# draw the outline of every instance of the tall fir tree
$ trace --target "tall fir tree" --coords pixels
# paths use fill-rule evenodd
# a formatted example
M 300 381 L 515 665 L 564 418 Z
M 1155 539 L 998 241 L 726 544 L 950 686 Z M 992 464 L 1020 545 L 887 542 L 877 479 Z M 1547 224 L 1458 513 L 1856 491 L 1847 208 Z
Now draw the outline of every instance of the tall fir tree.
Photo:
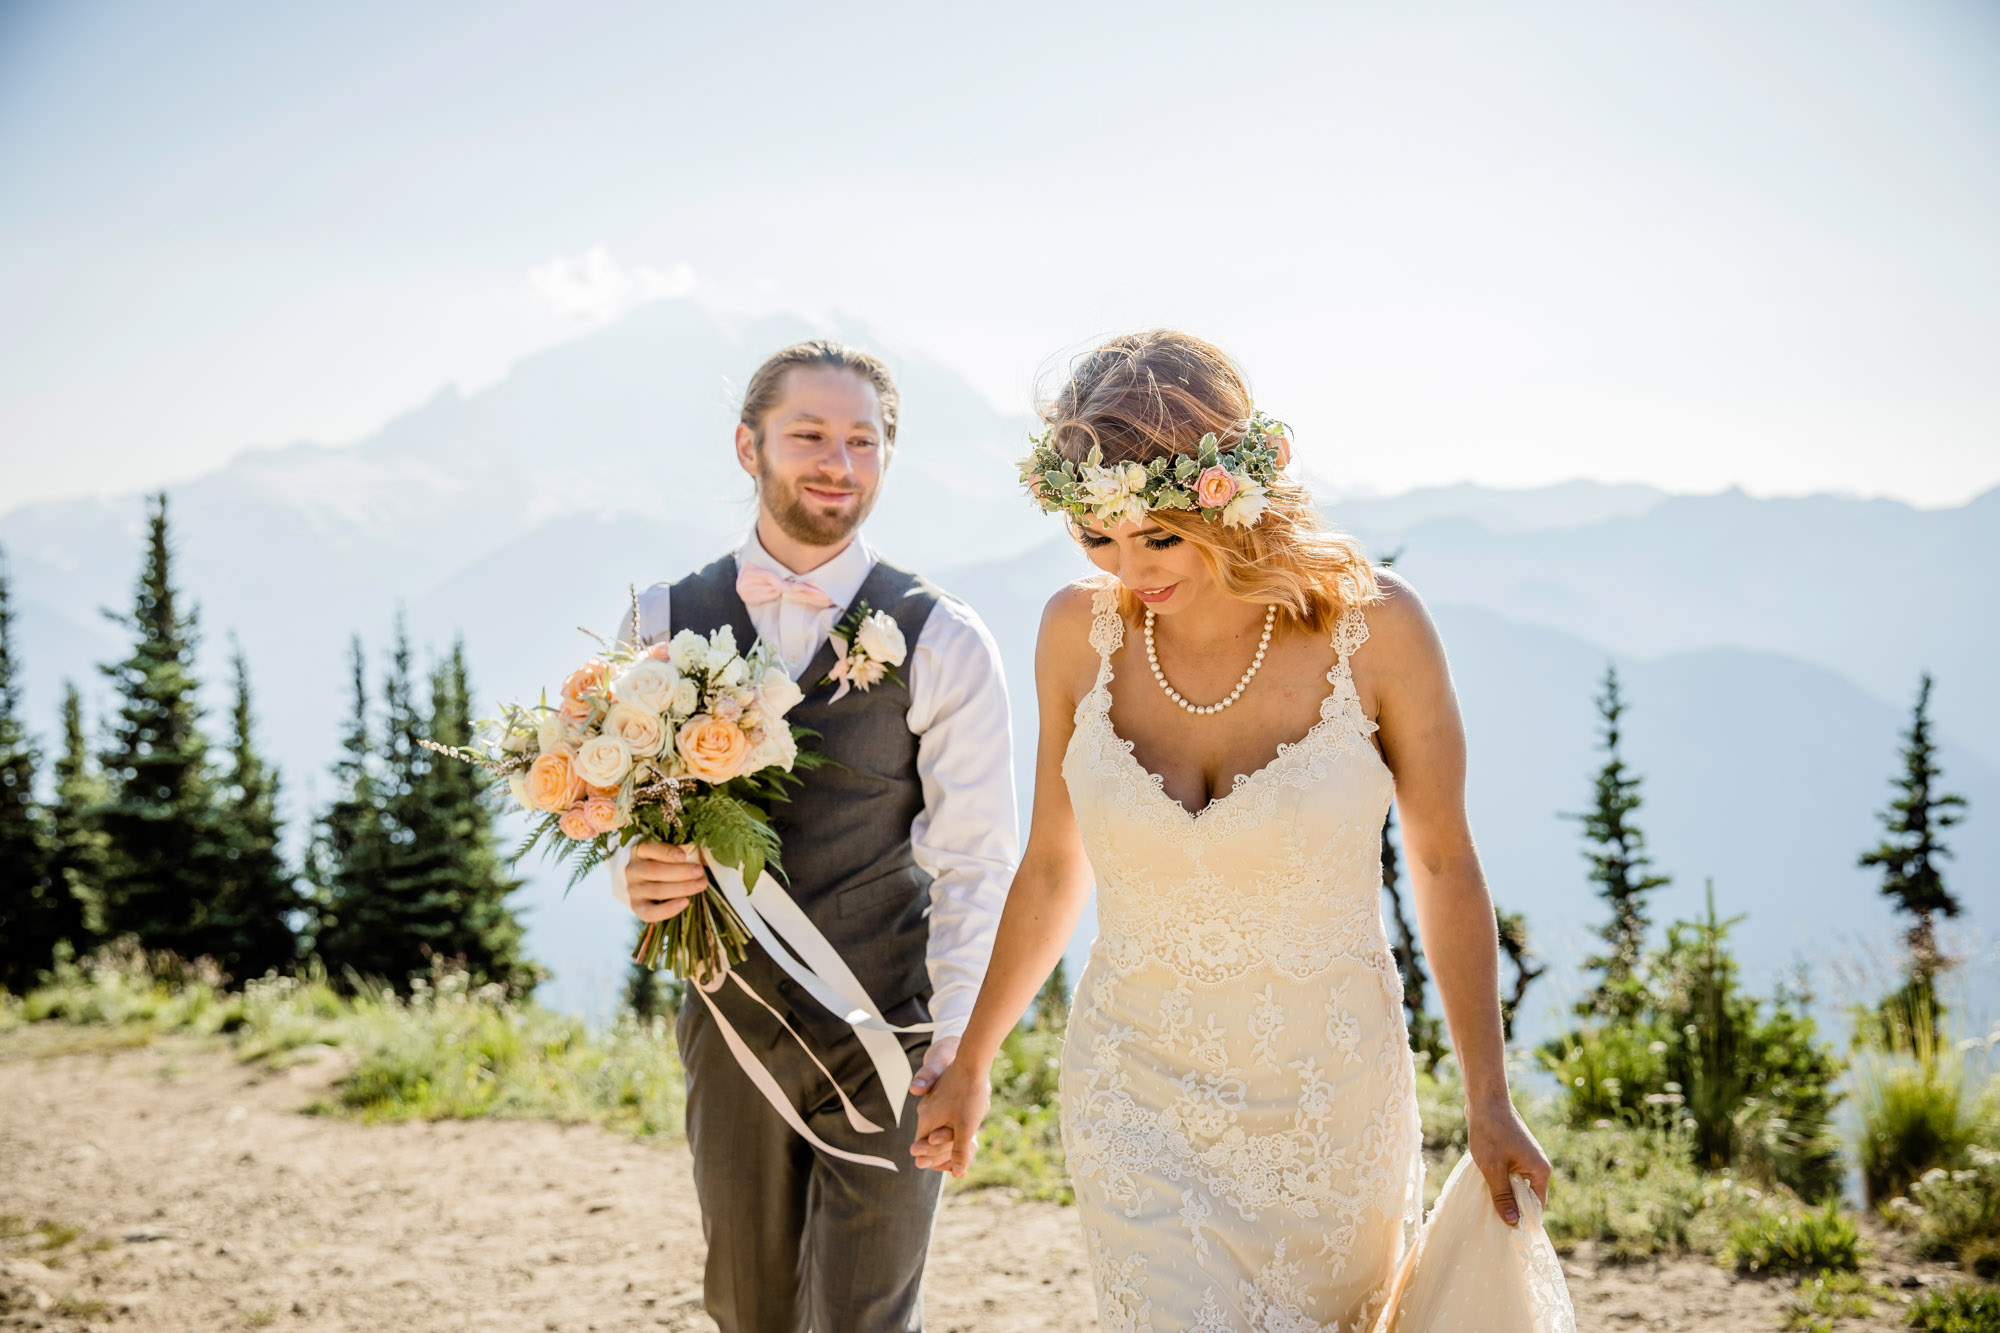
M 133 935 L 147 948 L 171 950 L 188 958 L 205 954 L 215 942 L 213 918 L 217 830 L 207 742 L 202 730 L 195 665 L 195 616 L 180 610 L 173 580 L 167 497 L 161 492 L 149 505 L 146 552 L 130 616 L 106 613 L 134 634 L 130 656 L 103 668 L 121 700 L 101 762 L 110 790 L 99 820 L 109 843 L 105 904 L 108 931 Z
M 277 813 L 279 776 L 256 750 L 248 664 L 240 648 L 232 645 L 233 691 L 229 767 L 219 789 L 219 854 L 211 952 L 229 974 L 242 979 L 292 967 L 298 960 L 299 946 L 295 920 L 304 904 L 295 879 L 281 852 L 281 823 Z
M 1603 726 L 1600 746 L 1607 758 L 1595 778 L 1593 808 L 1570 817 L 1582 823 L 1591 879 L 1612 914 L 1599 932 L 1607 947 L 1605 952 L 1585 958 L 1585 966 L 1600 973 L 1598 982 L 1577 1007 L 1578 1014 L 1630 1018 L 1644 1005 L 1643 983 L 1637 973 L 1649 924 L 1646 896 L 1671 882 L 1668 876 L 1651 873 L 1644 837 L 1633 818 L 1643 803 L 1640 777 L 1627 768 L 1621 755 L 1622 719 L 1626 711 L 1615 666 L 1607 666 L 1602 692 L 1594 699 Z
M 371 720 L 365 652 L 357 635 L 350 642 L 350 714 L 340 753 L 332 768 L 336 795 L 317 823 L 308 856 L 308 875 L 314 891 L 314 951 L 334 975 L 344 976 L 351 970 L 367 977 L 371 935 L 389 927 L 377 912 L 388 858 L 388 842 Z
M 53 963 L 59 944 L 81 938 L 83 925 L 81 907 L 53 866 L 50 823 L 35 790 L 39 757 L 32 738 L 23 724 L 8 572 L 0 561 L 0 987 L 17 992 L 25 990 Z
M 1962 908 L 1956 896 L 1947 889 L 1939 862 L 1953 855 L 1940 836 L 1943 830 L 1962 822 L 1967 803 L 1964 797 L 1935 790 L 1943 772 L 1938 766 L 1929 707 L 1934 678 L 1924 671 L 1900 752 L 1904 771 L 1891 782 L 1898 794 L 1880 816 L 1886 836 L 1876 847 L 1861 854 L 1858 865 L 1882 871 L 1881 890 L 1906 917 L 1907 979 L 1902 1001 L 1909 1009 L 1903 1020 L 1927 1021 L 1934 1029 L 1938 1010 L 1933 981 L 1944 963 L 1936 942 L 1935 917 L 1956 917 Z
M 55 876 L 78 901 L 84 923 L 81 937 L 73 942 L 79 954 L 101 939 L 104 925 L 103 892 L 106 881 L 107 841 L 98 820 L 107 799 L 107 789 L 90 753 L 80 693 L 73 682 L 66 682 L 61 710 L 62 749 L 54 765 L 54 791 L 51 806 L 51 845 Z

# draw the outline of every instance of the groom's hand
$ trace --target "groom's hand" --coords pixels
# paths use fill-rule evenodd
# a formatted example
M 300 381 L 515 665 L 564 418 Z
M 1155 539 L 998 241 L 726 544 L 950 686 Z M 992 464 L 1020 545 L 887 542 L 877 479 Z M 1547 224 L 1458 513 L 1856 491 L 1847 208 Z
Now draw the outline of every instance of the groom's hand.
M 914 1075 L 910 1088 L 911 1094 L 920 1097 L 929 1092 L 954 1059 L 960 1043 L 959 1036 L 942 1036 L 934 1040 L 930 1045 L 922 1067 Z
M 667 920 L 685 910 L 692 898 L 707 889 L 706 871 L 700 860 L 698 848 L 654 843 L 634 843 L 625 873 L 625 879 L 630 908 L 636 917 L 649 923 Z

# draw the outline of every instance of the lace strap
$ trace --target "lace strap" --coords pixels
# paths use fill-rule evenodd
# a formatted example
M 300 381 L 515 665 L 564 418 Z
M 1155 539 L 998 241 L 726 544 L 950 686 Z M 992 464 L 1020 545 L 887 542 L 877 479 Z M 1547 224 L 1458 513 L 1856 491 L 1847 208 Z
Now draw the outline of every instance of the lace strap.
M 1348 602 L 1335 626 L 1330 640 L 1337 653 L 1337 671 L 1351 677 L 1349 659 L 1371 636 L 1361 605 Z
M 1100 666 L 1093 691 L 1093 695 L 1102 694 L 1104 704 L 1108 706 L 1108 687 L 1112 679 L 1111 656 L 1123 645 L 1124 623 L 1119 608 L 1118 592 L 1114 585 L 1096 589 L 1092 601 L 1093 621 L 1088 640 L 1100 656 Z

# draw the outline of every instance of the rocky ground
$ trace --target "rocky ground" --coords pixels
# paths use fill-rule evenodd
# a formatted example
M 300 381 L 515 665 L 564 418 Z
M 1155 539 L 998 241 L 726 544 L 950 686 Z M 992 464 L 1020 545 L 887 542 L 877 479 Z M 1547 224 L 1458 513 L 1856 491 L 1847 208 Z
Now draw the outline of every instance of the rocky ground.
M 391 1330 L 712 1330 L 700 1306 L 701 1235 L 684 1148 L 643 1143 L 596 1128 L 496 1121 L 372 1126 L 299 1113 L 342 1072 L 341 1055 L 322 1047 L 277 1070 L 241 1066 L 225 1050 L 188 1041 L 76 1051 L 80 1030 L 39 1028 L 0 1037 L 0 1328 L 121 1332 L 255 1328 L 375 1333 Z M 935 1330 L 1092 1330 L 1095 1311 L 1073 1211 L 984 1193 L 950 1195 L 942 1212 L 928 1279 L 928 1325 Z M 1567 1262 L 1581 1327 L 1775 1333 L 1796 1298 L 1791 1282 L 1739 1279 L 1704 1260 L 1600 1267 L 1585 1250 Z M 1879 1236 L 1869 1274 L 1879 1285 L 1871 1317 L 1841 1317 L 1837 1330 L 1898 1329 L 1911 1292 L 1948 1275 L 1905 1259 Z

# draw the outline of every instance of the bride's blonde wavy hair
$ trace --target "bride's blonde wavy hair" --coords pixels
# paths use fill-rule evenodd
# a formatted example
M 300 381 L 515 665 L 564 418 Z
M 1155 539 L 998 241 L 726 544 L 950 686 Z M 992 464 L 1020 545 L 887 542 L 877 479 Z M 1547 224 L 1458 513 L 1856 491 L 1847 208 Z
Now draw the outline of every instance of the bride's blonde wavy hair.
M 1051 444 L 1064 458 L 1080 463 L 1095 445 L 1106 463 L 1147 462 L 1158 457 L 1193 453 L 1203 436 L 1213 431 L 1225 451 L 1241 441 L 1249 428 L 1253 402 L 1241 369 L 1217 347 L 1191 335 L 1169 329 L 1118 336 L 1075 360 L 1065 383 L 1038 408 Z M 1267 490 L 1268 507 L 1254 527 L 1234 527 L 1205 519 L 1197 510 L 1154 509 L 1148 520 L 1193 544 L 1226 594 L 1247 602 L 1281 605 L 1310 632 L 1329 634 L 1347 606 L 1375 603 L 1382 594 L 1369 562 L 1354 539 L 1325 525 L 1303 484 L 1283 473 Z M 1127 615 L 1136 613 L 1138 600 L 1122 588 L 1120 598 Z

